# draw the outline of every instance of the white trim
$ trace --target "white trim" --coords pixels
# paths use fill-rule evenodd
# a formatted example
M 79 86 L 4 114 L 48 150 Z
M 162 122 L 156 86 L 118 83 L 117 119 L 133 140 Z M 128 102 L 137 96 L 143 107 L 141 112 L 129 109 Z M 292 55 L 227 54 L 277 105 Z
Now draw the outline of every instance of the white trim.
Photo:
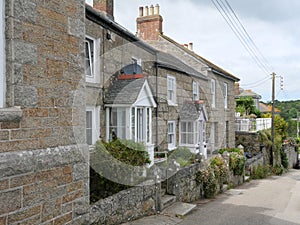
M 171 105 L 176 105 L 177 98 L 176 93 L 176 88 L 177 90 L 176 83 L 176 78 L 173 76 L 168 75 L 167 78 L 167 96 L 168 104 Z M 170 95 L 169 96 L 169 91 L 170 91 L 174 92 Z M 172 84 L 170 86 L 169 80 Z
M 94 143 L 99 139 L 100 133 L 100 107 L 90 106 L 86 106 L 86 112 L 92 112 L 92 144 L 96 144 Z
M 93 5 L 94 1 L 92 0 L 85 0 L 85 4 L 86 3 L 93 7 Z
M 193 81 L 192 85 L 193 89 L 193 101 L 195 101 L 199 100 L 200 97 L 199 92 L 199 86 L 198 82 L 194 81 Z
M 96 39 L 90 36 L 86 35 L 85 37 L 85 43 L 89 43 L 86 39 L 89 39 L 93 44 L 93 49 L 89 49 L 89 51 L 93 50 L 93 60 L 89 62 L 92 64 L 90 65 L 91 69 L 91 76 L 90 76 L 86 74 L 86 81 L 90 83 L 99 83 L 100 81 L 100 39 Z M 90 52 L 89 54 L 91 54 Z
M 168 150 L 172 150 L 176 148 L 176 121 L 168 121 L 167 133 L 168 145 Z M 173 142 L 174 143 L 169 143 L 169 134 L 173 134 L 174 135 Z M 169 132 L 169 124 L 173 124 L 173 129 L 172 133 Z
M 213 78 L 211 81 L 211 104 L 212 108 L 215 108 L 216 106 L 216 82 Z
M 228 109 L 228 84 L 226 83 L 224 83 L 224 94 L 223 92 L 224 96 L 224 108 L 227 109 Z
M 0 108 L 5 107 L 5 103 L 6 81 L 5 67 L 6 63 L 5 58 L 6 53 L 5 52 L 5 1 L 1 1 L 0 6 Z
M 154 99 L 149 85 L 147 80 L 145 80 L 145 82 L 139 93 L 136 101 L 132 106 L 136 107 L 143 106 L 152 107 L 156 108 L 157 106 L 157 105 Z M 147 99 L 149 102 L 149 104 L 142 104 L 146 102 L 148 102 L 144 100 Z M 143 91 L 145 91 L 147 96 L 145 96 L 143 95 Z

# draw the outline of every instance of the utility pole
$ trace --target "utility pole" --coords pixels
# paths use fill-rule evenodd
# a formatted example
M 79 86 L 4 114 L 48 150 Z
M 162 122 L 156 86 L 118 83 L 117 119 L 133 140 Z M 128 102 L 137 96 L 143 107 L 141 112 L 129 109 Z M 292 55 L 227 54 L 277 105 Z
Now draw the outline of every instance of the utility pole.
M 270 153 L 270 165 L 273 166 L 274 160 L 275 143 L 275 128 L 274 124 L 275 114 L 275 77 L 276 75 L 273 71 L 272 76 L 272 124 L 271 133 L 272 141 L 272 145 Z

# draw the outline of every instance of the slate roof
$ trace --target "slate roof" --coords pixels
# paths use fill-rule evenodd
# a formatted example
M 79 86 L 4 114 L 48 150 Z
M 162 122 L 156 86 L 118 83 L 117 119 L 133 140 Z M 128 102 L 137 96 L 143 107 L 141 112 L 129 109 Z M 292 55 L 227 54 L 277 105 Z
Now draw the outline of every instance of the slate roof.
M 115 80 L 111 86 L 110 86 L 108 91 L 105 95 L 105 100 L 104 100 L 106 104 L 125 104 L 130 105 L 136 102 L 139 94 L 145 82 L 145 81 L 144 77 L 139 79 L 133 79 Z
M 206 76 L 189 66 L 184 63 L 179 59 L 172 55 L 164 52 L 158 52 L 157 55 L 157 62 L 160 67 L 163 67 L 174 70 L 194 76 L 202 79 L 207 80 Z
M 236 97 L 240 98 L 238 97 L 251 97 L 257 99 L 261 99 L 261 95 L 258 94 L 251 90 L 248 90 L 240 89 L 240 94 Z
M 213 72 L 218 73 L 218 74 L 227 78 L 235 81 L 236 82 L 240 80 L 240 79 L 223 69 L 206 59 L 199 55 L 176 42 L 176 41 L 165 35 L 161 34 L 161 37 L 168 41 L 172 43 L 186 52 L 191 55 L 200 60 L 209 66 L 213 71 Z
M 193 121 L 198 119 L 199 118 L 199 114 L 198 110 L 196 106 L 193 102 L 191 102 L 185 101 L 180 111 L 179 117 L 180 115 L 180 120 L 185 121 L 183 120 L 189 121 Z

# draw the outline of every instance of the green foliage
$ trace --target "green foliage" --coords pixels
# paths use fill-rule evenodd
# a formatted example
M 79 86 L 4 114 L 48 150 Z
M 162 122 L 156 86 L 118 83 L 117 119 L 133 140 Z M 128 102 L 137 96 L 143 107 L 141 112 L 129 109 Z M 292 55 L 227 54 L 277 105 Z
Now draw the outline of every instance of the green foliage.
M 223 154 L 226 150 L 229 154 L 230 152 L 229 163 L 229 168 L 232 172 L 233 170 L 234 175 L 243 175 L 245 166 L 246 159 L 245 161 L 244 153 L 239 149 L 237 148 L 226 148 L 224 149 L 220 149 L 219 152 L 221 154 Z
M 270 175 L 272 170 L 272 168 L 268 165 L 258 165 L 258 166 L 253 168 L 251 175 L 251 178 L 254 179 L 263 179 Z
M 213 168 L 209 166 L 207 169 L 201 170 L 196 173 L 196 182 L 199 184 L 203 184 L 204 196 L 206 198 L 212 198 L 216 194 L 218 182 L 216 178 L 215 173 Z
M 242 97 L 237 99 L 236 100 L 236 111 L 241 113 L 242 115 L 244 114 L 249 115 L 255 112 L 255 108 L 253 98 L 249 97 Z
M 132 141 L 123 141 L 117 139 L 109 143 L 105 142 L 97 142 L 95 145 L 95 152 L 98 152 L 97 159 L 93 158 L 94 162 L 93 162 L 96 166 L 99 160 L 101 164 L 102 163 L 107 163 L 109 167 L 114 168 L 112 169 L 116 174 L 127 173 L 131 173 L 130 168 L 131 169 L 135 166 L 143 166 L 150 162 L 148 154 L 145 150 L 145 146 L 140 143 L 136 143 Z M 90 202 L 93 203 L 99 200 L 107 197 L 126 189 L 130 188 L 131 186 L 114 182 L 106 178 L 103 174 L 99 174 L 99 171 L 95 171 L 94 168 L 90 167 Z M 120 163 L 124 163 L 131 166 L 123 167 L 125 168 L 120 167 Z M 137 183 L 139 178 L 136 177 Z M 115 174 L 111 174 L 112 178 Z M 104 160 L 103 162 L 100 160 Z
M 222 155 L 225 151 L 229 153 L 235 152 L 238 153 L 242 153 L 240 149 L 238 148 L 222 148 L 224 149 L 219 149 L 218 153 L 219 151 L 219 155 L 220 153 Z
M 228 175 L 227 170 L 227 168 L 225 160 L 220 156 L 216 156 L 218 157 L 215 157 L 211 160 L 210 165 L 213 169 L 215 174 L 216 179 L 220 181 L 221 182 L 226 181 Z
M 181 167 L 184 167 L 190 165 L 195 162 L 195 154 L 192 153 L 188 148 L 180 147 L 168 153 L 168 159 L 171 160 L 173 159 L 180 164 Z
M 97 141 L 95 148 L 97 149 L 102 148 L 104 147 L 106 151 L 108 151 L 113 157 L 121 162 L 134 166 L 142 166 L 148 163 L 151 163 L 149 156 L 145 148 L 144 144 L 140 143 L 137 143 L 131 140 L 121 140 L 117 139 L 111 142 L 102 142 L 101 144 Z
M 287 155 L 282 149 L 281 151 L 281 162 L 282 166 L 286 169 L 288 169 L 289 164 Z
M 119 192 L 123 190 L 125 190 L 131 187 L 131 186 L 124 185 L 122 184 L 116 183 L 104 177 L 97 173 L 94 169 L 90 167 L 90 202 L 91 204 L 97 202 L 98 200 L 106 198 Z
M 274 175 L 281 176 L 283 174 L 284 170 L 285 169 L 281 166 L 283 165 L 277 164 L 276 163 L 275 167 L 272 168 L 272 172 Z

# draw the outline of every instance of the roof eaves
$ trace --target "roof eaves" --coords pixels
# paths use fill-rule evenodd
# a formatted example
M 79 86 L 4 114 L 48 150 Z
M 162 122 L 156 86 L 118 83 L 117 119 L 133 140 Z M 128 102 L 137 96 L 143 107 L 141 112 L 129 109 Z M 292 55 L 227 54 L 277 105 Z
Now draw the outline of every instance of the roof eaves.
M 223 69 L 206 59 L 192 51 L 188 49 L 181 45 L 171 38 L 163 34 L 160 35 L 160 36 L 170 42 L 174 44 L 178 47 L 186 52 L 191 55 L 207 64 L 210 67 L 217 73 L 222 76 L 235 81 L 239 81 L 240 79 Z
M 152 53 L 156 53 L 159 51 L 158 50 L 143 41 L 137 37 L 125 28 L 119 24 L 102 13 L 97 11 L 90 6 L 86 4 L 85 6 L 86 14 L 86 18 L 102 26 L 107 29 L 114 31 L 116 33 L 129 41 L 134 42 L 141 47 L 146 50 Z

